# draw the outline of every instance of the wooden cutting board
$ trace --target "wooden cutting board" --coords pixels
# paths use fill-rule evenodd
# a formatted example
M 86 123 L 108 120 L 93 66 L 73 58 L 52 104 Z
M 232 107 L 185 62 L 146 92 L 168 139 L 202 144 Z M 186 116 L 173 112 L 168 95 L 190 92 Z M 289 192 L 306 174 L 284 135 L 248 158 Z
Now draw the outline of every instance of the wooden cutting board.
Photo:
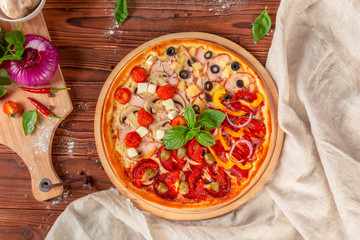
M 109 76 L 104 84 L 97 103 L 95 117 L 95 136 L 98 153 L 103 166 L 107 174 L 118 190 L 139 207 L 153 214 L 164 218 L 176 220 L 196 220 L 212 218 L 226 213 L 238 207 L 254 196 L 265 183 L 274 169 L 281 152 L 284 134 L 277 124 L 278 94 L 276 87 L 272 79 L 266 70 L 256 58 L 240 46 L 229 40 L 215 35 L 199 32 L 182 32 L 159 37 L 143 44 L 135 49 L 122 59 Z M 102 123 L 104 115 L 103 109 L 108 92 L 121 69 L 133 58 L 149 47 L 162 42 L 173 39 L 195 39 L 208 41 L 222 46 L 235 53 L 247 62 L 256 72 L 262 81 L 266 90 L 271 111 L 271 139 L 267 156 L 262 166 L 252 181 L 244 190 L 244 191 L 232 200 L 223 204 L 218 205 L 205 208 L 189 210 L 185 209 L 178 209 L 165 207 L 145 200 L 129 190 L 121 181 L 118 177 L 108 158 L 108 155 L 105 149 L 102 130 Z
M 59 187 L 53 188 L 47 192 L 40 190 L 39 184 L 42 179 L 48 179 L 53 184 L 61 182 L 53 167 L 51 155 L 52 145 L 52 140 L 56 129 L 62 120 L 46 117 L 38 111 L 38 123 L 36 129 L 32 134 L 25 136 L 22 126 L 22 115 L 27 110 L 31 110 L 36 109 L 26 98 L 31 97 L 37 100 L 50 109 L 57 116 L 64 118 L 71 112 L 73 107 L 68 91 L 60 91 L 55 93 L 53 97 L 50 97 L 46 94 L 35 94 L 23 91 L 17 88 L 21 85 L 14 82 L 11 86 L 4 86 L 8 91 L 4 97 L 0 99 L 0 123 L 0 143 L 9 147 L 19 155 L 25 163 L 28 168 L 31 175 L 32 192 L 35 199 L 42 201 L 59 196 L 63 191 L 63 187 Z M 24 23 L 24 26 L 22 31 L 25 35 L 30 33 L 40 35 L 50 39 L 49 33 L 44 19 L 41 12 L 38 16 Z M 5 115 L 2 110 L 3 103 L 11 99 L 19 105 L 20 111 L 15 118 L 10 118 Z M 64 88 L 66 85 L 59 66 L 58 70 L 47 86 L 54 88 Z M 21 23 L 9 23 L 4 21 L 0 21 L 0 27 L 7 32 L 13 30 L 18 29 Z

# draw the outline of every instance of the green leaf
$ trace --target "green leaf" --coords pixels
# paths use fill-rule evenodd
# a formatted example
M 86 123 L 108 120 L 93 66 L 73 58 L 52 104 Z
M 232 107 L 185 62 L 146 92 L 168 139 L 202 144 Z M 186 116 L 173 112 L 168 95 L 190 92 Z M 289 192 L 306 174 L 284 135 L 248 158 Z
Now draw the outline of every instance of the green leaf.
M 198 123 L 208 129 L 214 129 L 220 126 L 220 125 L 224 120 L 226 116 L 226 114 L 220 111 L 208 109 L 203 112 L 200 115 L 198 119 Z
M 4 87 L 0 86 L 0 98 L 4 96 L 5 95 L 7 91 Z
M 24 44 L 26 39 L 25 38 L 24 34 L 17 30 L 13 30 L 5 34 L 5 40 L 10 44 L 14 44 L 19 43 L 23 45 Z
M 191 129 L 191 130 L 187 132 L 186 137 L 186 141 L 188 141 L 192 139 L 199 133 L 200 129 L 201 128 L 194 128 L 196 129 Z
M 187 124 L 189 128 L 193 128 L 195 125 L 196 120 L 195 116 L 195 112 L 191 105 L 189 104 L 188 104 L 185 110 L 184 114 L 184 118 L 187 123 Z
M 34 131 L 36 122 L 37 122 L 37 114 L 36 109 L 34 110 L 30 110 L 26 111 L 23 115 L 22 122 L 23 128 L 25 135 L 26 136 L 30 134 Z
M 10 85 L 12 84 L 12 80 L 5 68 L 1 68 L 3 69 L 0 69 L 0 85 Z
M 118 24 L 122 24 L 126 19 L 128 16 L 128 12 L 126 0 L 116 0 L 115 7 L 115 17 L 117 21 Z
M 199 144 L 203 145 L 204 146 L 209 147 L 215 145 L 215 140 L 212 135 L 208 132 L 204 130 L 200 130 L 198 134 L 195 137 Z
M 21 42 L 16 42 L 18 43 L 15 43 L 14 49 L 16 57 L 17 57 L 17 60 L 21 60 L 21 58 L 24 52 L 24 49 L 23 44 L 19 43 Z
M 265 36 L 269 31 L 271 27 L 271 19 L 268 14 L 267 11 L 267 5 L 265 9 L 265 10 L 255 21 L 252 28 L 253 41 L 255 42 L 259 40 Z
M 187 132 L 189 131 L 188 127 L 179 125 L 167 130 L 162 141 L 162 143 L 165 148 L 169 150 L 178 149 L 186 144 L 187 140 L 186 139 Z

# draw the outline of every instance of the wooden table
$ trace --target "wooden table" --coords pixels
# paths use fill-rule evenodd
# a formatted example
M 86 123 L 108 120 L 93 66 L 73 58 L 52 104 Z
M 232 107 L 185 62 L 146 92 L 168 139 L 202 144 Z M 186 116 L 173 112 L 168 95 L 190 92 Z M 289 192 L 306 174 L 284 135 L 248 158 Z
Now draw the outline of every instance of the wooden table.
M 114 8 L 115 0 L 47 0 L 43 13 L 52 39 L 60 54 L 60 63 L 67 86 L 71 88 L 70 94 L 74 108 L 72 112 L 60 125 L 56 132 L 52 147 L 54 168 L 61 178 L 74 178 L 81 171 L 92 177 L 97 191 L 111 188 L 113 185 L 105 174 L 98 157 L 95 145 L 94 132 L 94 117 L 96 102 L 102 86 L 110 72 L 123 57 L 139 45 L 153 38 L 170 33 L 189 31 L 200 31 L 215 34 L 229 39 L 241 45 L 251 53 L 265 66 L 267 56 L 275 26 L 275 17 L 280 0 L 196 0 L 192 1 L 170 0 L 128 0 L 129 17 L 125 23 L 117 26 L 114 16 Z M 79 183 L 75 183 L 65 188 L 64 193 L 57 198 L 44 202 L 38 202 L 32 197 L 29 172 L 23 162 L 12 150 L 0 145 L 0 239 L 44 239 L 56 219 L 71 202 L 90 193 L 88 189 Z M 252 42 L 251 27 L 255 19 L 264 9 L 266 4 L 273 23 L 269 35 L 256 43 Z

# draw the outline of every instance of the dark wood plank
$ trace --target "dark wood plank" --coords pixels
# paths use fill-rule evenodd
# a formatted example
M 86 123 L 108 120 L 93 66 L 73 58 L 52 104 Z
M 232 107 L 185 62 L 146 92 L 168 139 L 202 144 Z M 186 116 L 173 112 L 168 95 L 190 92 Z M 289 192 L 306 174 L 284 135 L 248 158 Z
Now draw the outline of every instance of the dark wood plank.
M 72 112 L 60 125 L 54 137 L 52 149 L 54 166 L 56 171 L 62 179 L 77 177 L 78 172 L 82 171 L 92 177 L 95 183 L 95 191 L 109 188 L 113 186 L 103 170 L 96 151 L 94 135 L 94 116 L 97 99 L 103 84 L 111 71 L 122 58 L 139 45 L 156 37 L 171 33 L 189 31 L 201 31 L 216 34 L 229 39 L 241 45 L 256 57 L 265 66 L 268 51 L 270 47 L 276 22 L 275 17 L 280 0 L 244 0 L 240 1 L 230 0 L 197 0 L 193 1 L 147 0 L 136 0 L 128 1 L 129 17 L 123 25 L 117 25 L 114 16 L 114 10 L 115 0 L 108 1 L 88 0 L 47 0 L 43 13 L 52 39 L 59 52 L 62 71 L 67 84 L 71 89 L 70 94 L 74 108 Z M 39 202 L 33 199 L 31 192 L 29 172 L 23 162 L 12 150 L 0 145 L 0 239 L 44 239 L 48 231 L 58 216 L 66 207 L 71 202 L 91 192 L 80 183 L 75 183 L 65 188 L 64 194 L 54 199 L 44 202 Z M 256 43 L 252 42 L 251 31 L 252 23 L 267 5 L 273 24 L 268 36 Z

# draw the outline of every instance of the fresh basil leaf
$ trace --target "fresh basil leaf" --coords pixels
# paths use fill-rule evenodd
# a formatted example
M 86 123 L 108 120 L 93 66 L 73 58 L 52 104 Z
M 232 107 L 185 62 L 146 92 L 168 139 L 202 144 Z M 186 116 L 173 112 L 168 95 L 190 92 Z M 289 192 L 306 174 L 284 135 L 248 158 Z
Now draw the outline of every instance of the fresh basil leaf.
M 218 127 L 224 120 L 226 116 L 226 114 L 220 111 L 208 109 L 203 112 L 200 115 L 198 119 L 198 122 L 203 126 L 208 129 L 214 129 Z
M 24 113 L 22 118 L 22 122 L 23 128 L 25 135 L 26 136 L 30 134 L 34 131 L 36 122 L 37 122 L 37 114 L 36 109 L 34 110 L 29 110 Z
M 7 91 L 4 87 L 0 86 L 0 98 L 4 96 L 5 95 Z
M 3 69 L 0 69 L 0 85 L 10 85 L 12 84 L 12 80 L 7 71 L 5 68 L 1 68 Z
M 265 36 L 269 31 L 271 27 L 271 19 L 268 14 L 267 11 L 267 5 L 265 9 L 265 10 L 255 21 L 252 28 L 253 42 L 255 42 L 259 40 Z
M 178 149 L 185 145 L 187 143 L 186 136 L 189 130 L 189 128 L 188 127 L 179 125 L 167 130 L 162 141 L 163 146 L 167 149 L 169 150 Z
M 194 128 L 196 129 L 191 129 L 191 130 L 187 132 L 186 137 L 186 141 L 188 141 L 192 139 L 199 133 L 200 129 L 201 128 Z
M 187 123 L 187 124 L 189 128 L 193 128 L 195 125 L 196 120 L 195 116 L 195 112 L 191 105 L 189 104 L 188 104 L 185 110 L 184 114 L 184 118 Z
M 122 24 L 126 19 L 128 16 L 128 12 L 126 0 L 116 0 L 115 7 L 115 17 L 117 21 L 118 24 Z
M 17 30 L 13 30 L 5 34 L 5 40 L 10 44 L 14 44 L 14 45 L 19 42 L 19 43 L 23 45 L 24 44 L 26 39 L 25 38 L 24 34 Z
M 213 136 L 208 132 L 204 130 L 200 130 L 198 134 L 195 137 L 199 144 L 203 145 L 204 146 L 209 147 L 215 145 L 215 140 Z
M 21 60 L 21 58 L 24 52 L 24 49 L 23 44 L 19 43 L 21 42 L 16 42 L 18 43 L 15 43 L 14 49 L 16 58 L 18 59 L 16 60 Z

